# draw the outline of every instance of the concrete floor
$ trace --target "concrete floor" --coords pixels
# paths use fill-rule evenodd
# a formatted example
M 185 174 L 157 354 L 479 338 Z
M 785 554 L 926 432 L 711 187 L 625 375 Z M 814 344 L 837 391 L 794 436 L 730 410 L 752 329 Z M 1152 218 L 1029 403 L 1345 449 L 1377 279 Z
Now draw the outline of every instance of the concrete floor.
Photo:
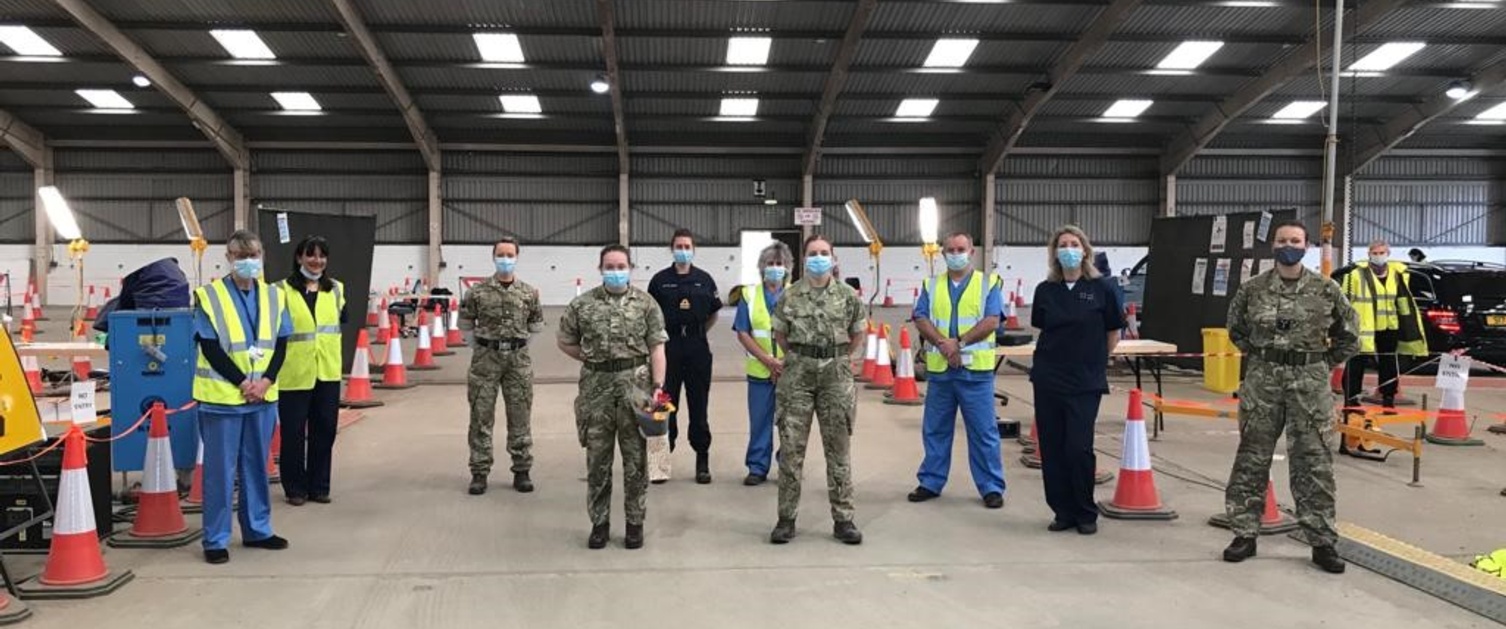
M 230 565 L 204 565 L 196 545 L 165 551 L 110 550 L 110 566 L 135 570 L 137 580 L 112 596 L 86 601 L 33 603 L 31 626 L 251 627 L 744 626 L 964 626 L 1273 627 L 1365 626 L 1376 627 L 1493 627 L 1489 621 L 1360 568 L 1335 578 L 1309 565 L 1305 547 L 1282 537 L 1264 539 L 1259 558 L 1235 567 L 1217 559 L 1228 533 L 1202 523 L 1222 507 L 1221 485 L 1234 449 L 1233 425 L 1225 421 L 1172 418 L 1161 440 L 1152 444 L 1162 500 L 1182 514 L 1177 522 L 1105 522 L 1097 537 L 1048 533 L 1039 473 L 1018 464 L 1019 445 L 1006 442 L 1007 508 L 983 510 L 965 469 L 965 443 L 957 440 L 953 481 L 942 499 L 921 505 L 905 502 L 920 455 L 918 408 L 882 405 L 877 391 L 862 391 L 854 446 L 857 516 L 867 540 L 855 548 L 831 540 L 818 443 L 810 447 L 800 538 L 781 548 L 765 542 L 775 518 L 776 487 L 741 486 L 747 429 L 739 355 L 726 330 L 730 313 L 712 340 L 719 359 L 712 395 L 714 485 L 700 487 L 688 479 L 690 451 L 677 452 L 675 480 L 650 490 L 646 549 L 622 550 L 621 494 L 614 495 L 614 540 L 606 550 L 587 551 L 582 452 L 576 442 L 571 407 L 576 391 L 572 383 L 538 385 L 534 413 L 537 493 L 522 495 L 508 489 L 504 463 L 485 497 L 466 496 L 466 410 L 464 387 L 433 384 L 402 392 L 378 392 L 388 403 L 340 434 L 336 456 L 334 505 L 274 506 L 276 527 L 294 546 L 281 554 L 233 547 Z M 1488 437 L 1485 448 L 1427 448 L 1423 488 L 1408 487 L 1410 460 L 1400 453 L 1384 464 L 1339 460 L 1340 517 L 1453 557 L 1493 549 L 1505 510 L 1502 437 Z M 1101 468 L 1115 469 L 1126 397 L 1118 392 L 1105 400 L 1100 428 Z M 575 370 L 545 336 L 533 351 L 540 381 L 571 380 Z M 1005 375 L 998 383 L 1017 397 L 1003 415 L 1028 419 L 1029 385 L 1020 375 Z M 409 374 L 422 381 L 463 381 L 465 350 L 434 372 Z M 1482 413 L 1506 408 L 1501 392 L 1471 393 L 1471 409 Z M 1213 398 L 1188 380 L 1169 383 L 1173 396 Z M 36 558 L 20 558 L 13 569 L 24 576 L 40 567 Z M 1277 461 L 1277 488 L 1288 505 L 1284 462 Z M 901 310 L 880 312 L 897 321 Z

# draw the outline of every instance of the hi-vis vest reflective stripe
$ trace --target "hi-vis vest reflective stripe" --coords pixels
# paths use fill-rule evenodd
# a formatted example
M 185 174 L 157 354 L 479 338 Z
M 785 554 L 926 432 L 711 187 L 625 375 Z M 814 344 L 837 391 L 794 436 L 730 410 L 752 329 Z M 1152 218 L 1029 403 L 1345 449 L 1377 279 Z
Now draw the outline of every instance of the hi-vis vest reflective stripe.
M 983 274 L 975 271 L 969 276 L 957 305 L 958 337 L 964 336 L 983 319 L 984 310 L 988 288 Z M 948 275 L 944 273 L 931 280 L 929 288 L 930 321 L 944 337 L 949 332 L 953 308 Z M 962 347 L 962 367 L 975 371 L 993 371 L 996 359 L 994 334 L 990 334 L 984 340 Z M 928 347 L 926 358 L 927 371 L 934 373 L 944 373 L 948 368 L 946 359 L 936 347 Z
M 1356 312 L 1362 353 L 1376 352 L 1375 335 L 1377 331 L 1396 330 L 1400 332 L 1397 352 L 1402 355 L 1419 356 L 1427 355 L 1428 351 L 1421 314 L 1411 296 L 1408 273 L 1405 264 L 1389 261 L 1386 281 L 1376 278 L 1368 265 L 1362 265 L 1343 276 L 1342 290 Z
M 195 290 L 197 307 L 205 312 L 216 331 L 219 343 L 237 367 L 251 379 L 261 378 L 271 362 L 275 348 L 276 332 L 286 303 L 283 291 L 258 279 L 258 329 L 254 338 L 249 338 L 236 308 L 237 298 L 231 295 L 226 281 L 217 281 Z M 198 356 L 193 386 L 193 398 L 201 402 L 224 405 L 243 405 L 245 400 L 239 388 L 216 372 L 200 351 Z M 265 395 L 266 402 L 275 402 L 278 398 L 278 386 L 274 382 Z M 253 346 L 259 349 L 260 357 L 253 361 L 250 350 Z
M 748 305 L 750 322 L 750 333 L 758 346 L 766 352 L 777 358 L 782 354 L 772 339 L 772 318 L 765 299 L 765 284 L 761 283 L 743 287 L 743 301 Z M 756 356 L 746 353 L 745 369 L 748 376 L 763 379 L 769 379 L 772 373 Z
M 279 387 L 283 390 L 308 390 L 313 388 L 316 382 L 339 382 L 341 378 L 341 334 L 339 316 L 345 305 L 342 282 L 334 281 L 333 292 L 319 292 L 316 298 L 314 312 L 310 311 L 299 287 L 293 285 L 291 281 L 285 281 L 284 291 L 294 331 L 287 344 L 287 356 L 279 376 Z

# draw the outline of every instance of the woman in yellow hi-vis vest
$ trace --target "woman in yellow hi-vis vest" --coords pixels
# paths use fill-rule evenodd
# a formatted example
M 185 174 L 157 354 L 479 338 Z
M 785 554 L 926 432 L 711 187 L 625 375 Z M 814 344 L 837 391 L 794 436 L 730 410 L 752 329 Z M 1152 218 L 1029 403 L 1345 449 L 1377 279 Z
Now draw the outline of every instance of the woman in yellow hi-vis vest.
M 742 293 L 732 328 L 747 354 L 745 365 L 748 387 L 748 403 L 750 434 L 745 459 L 748 472 L 743 485 L 754 486 L 766 482 L 773 452 L 776 381 L 782 372 L 784 355 L 773 340 L 771 316 L 787 282 L 789 268 L 793 265 L 792 253 L 787 245 L 777 241 L 761 250 L 757 263 L 761 281 L 757 284 L 741 287 Z
M 270 443 L 277 416 L 278 383 L 292 326 L 283 291 L 262 281 L 262 245 L 255 233 L 238 229 L 227 242 L 227 260 L 232 268 L 230 275 L 195 290 L 195 336 L 199 351 L 193 383 L 203 449 L 203 498 L 204 558 L 211 564 L 229 561 L 228 546 L 231 535 L 231 508 L 237 477 L 240 481 L 239 518 L 244 546 L 272 550 L 287 549 L 288 541 L 272 533 L 267 463 Z
M 1384 241 L 1375 241 L 1369 245 L 1367 264 L 1361 263 L 1342 277 L 1341 288 L 1356 312 L 1360 337 L 1360 353 L 1348 361 L 1344 371 L 1346 406 L 1357 406 L 1361 404 L 1364 375 L 1369 363 L 1376 363 L 1383 407 L 1394 407 L 1398 388 L 1399 356 L 1426 356 L 1429 352 L 1421 314 L 1410 289 L 1407 267 L 1402 263 L 1390 261 L 1390 246 Z
M 279 417 L 282 427 L 280 471 L 286 502 L 299 507 L 309 500 L 319 503 L 329 503 L 332 451 L 336 434 L 342 370 L 342 348 L 341 327 L 346 319 L 344 286 L 328 275 L 329 244 L 322 236 L 307 236 L 294 248 L 294 269 L 283 283 L 293 327 L 287 349 L 288 359 L 280 381 Z

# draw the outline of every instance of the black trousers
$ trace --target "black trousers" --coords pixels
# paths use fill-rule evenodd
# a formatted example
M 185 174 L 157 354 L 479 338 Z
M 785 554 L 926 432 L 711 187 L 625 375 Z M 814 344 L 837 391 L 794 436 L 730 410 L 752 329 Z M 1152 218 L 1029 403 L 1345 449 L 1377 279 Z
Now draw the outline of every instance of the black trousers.
M 1398 380 L 1399 365 L 1396 353 L 1399 340 L 1399 331 L 1390 330 L 1375 332 L 1375 343 L 1376 355 L 1357 355 L 1347 362 L 1344 373 L 1344 389 L 1347 406 L 1360 406 L 1364 390 L 1364 375 L 1369 364 L 1376 363 L 1383 401 L 1393 401 L 1398 391 Z
M 1041 460 L 1046 502 L 1058 521 L 1073 524 L 1095 523 L 1099 514 L 1094 498 L 1096 467 L 1096 455 L 1094 451 L 1094 429 L 1102 397 L 1100 393 L 1062 393 L 1038 387 L 1034 387 L 1038 444 Z
M 679 419 L 688 406 L 689 424 L 689 442 L 694 451 L 701 453 L 708 452 L 711 444 L 711 433 L 709 428 L 707 408 L 713 365 L 713 358 L 705 337 L 672 337 L 666 346 L 667 363 L 665 389 L 677 410 L 669 418 L 669 439 L 671 450 L 675 447 L 679 433 Z M 680 405 L 682 384 L 685 392 L 686 408 Z
M 332 452 L 336 434 L 341 382 L 316 382 L 313 389 L 301 391 L 280 391 L 278 403 L 279 421 L 281 425 L 281 450 L 279 465 L 281 480 L 285 495 L 292 497 L 326 496 L 330 495 Z

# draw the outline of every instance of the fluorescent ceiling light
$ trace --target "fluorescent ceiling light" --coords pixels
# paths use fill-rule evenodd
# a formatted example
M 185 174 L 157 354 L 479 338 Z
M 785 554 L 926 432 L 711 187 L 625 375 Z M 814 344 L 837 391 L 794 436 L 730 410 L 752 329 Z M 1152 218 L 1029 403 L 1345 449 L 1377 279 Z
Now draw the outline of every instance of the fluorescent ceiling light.
M 61 52 L 38 35 L 28 27 L 24 26 L 7 25 L 0 27 L 0 43 L 13 50 L 17 55 L 26 56 L 39 56 L 52 57 L 61 56 Z
M 238 59 L 275 59 L 276 55 L 272 52 L 255 32 L 251 30 L 211 30 L 210 33 L 229 54 Z
M 923 65 L 927 67 L 957 68 L 964 66 L 980 41 L 976 39 L 938 39 L 934 45 Z
M 82 237 L 81 231 L 67 202 L 56 186 L 47 186 L 37 189 L 47 216 L 55 232 L 65 240 L 74 241 L 78 240 Z
M 274 92 L 270 94 L 285 111 L 322 111 L 322 107 L 309 92 Z
M 525 59 L 518 36 L 511 33 L 474 33 L 473 37 L 482 60 L 490 62 L 517 63 L 523 63 Z
M 1187 41 L 1178 46 L 1157 64 L 1157 69 L 1164 70 L 1191 70 L 1196 68 L 1206 61 L 1213 54 L 1225 45 L 1220 41 Z
M 536 95 L 528 94 L 503 94 L 498 97 L 505 112 L 513 114 L 538 114 L 542 113 L 541 103 Z
M 759 103 L 759 99 L 755 98 L 723 98 L 720 105 L 719 116 L 726 118 L 748 118 L 756 116 Z
M 1299 120 L 1307 118 L 1327 107 L 1327 103 L 1323 101 L 1293 101 L 1272 115 L 1270 119 L 1277 120 Z
M 1232 7 L 1261 8 L 1272 8 L 1279 7 L 1280 3 L 1269 0 L 1227 0 L 1217 3 L 1221 6 Z
M 1506 121 L 1506 103 L 1501 103 L 1482 112 L 1475 116 L 1474 120 L 1484 122 L 1501 122 Z
M 1394 42 L 1385 44 L 1358 60 L 1347 69 L 1351 72 L 1378 72 L 1387 70 L 1424 48 L 1427 44 L 1416 42 Z
M 939 99 L 904 99 L 897 108 L 895 116 L 902 118 L 927 118 L 931 116 L 933 111 L 939 103 Z
M 933 197 L 926 197 L 919 200 L 918 220 L 923 243 L 935 244 L 938 240 L 939 224 L 939 214 L 936 202 Z
M 132 80 L 133 84 L 141 88 L 146 88 L 151 86 L 151 81 L 143 75 L 135 75 Z
M 870 233 L 867 226 L 866 214 L 862 212 L 861 206 L 855 199 L 847 201 L 844 205 L 850 221 L 861 237 L 866 244 L 870 244 L 874 242 L 873 234 Z
M 1150 100 L 1144 100 L 1124 99 L 1115 102 L 1110 108 L 1104 112 L 1102 116 L 1109 119 L 1124 119 L 1124 120 L 1136 118 L 1152 105 L 1154 101 Z
M 769 54 L 772 39 L 768 37 L 733 37 L 728 40 L 726 60 L 727 65 L 766 65 Z
M 79 89 L 74 92 L 99 109 L 129 110 L 136 107 L 114 90 Z

